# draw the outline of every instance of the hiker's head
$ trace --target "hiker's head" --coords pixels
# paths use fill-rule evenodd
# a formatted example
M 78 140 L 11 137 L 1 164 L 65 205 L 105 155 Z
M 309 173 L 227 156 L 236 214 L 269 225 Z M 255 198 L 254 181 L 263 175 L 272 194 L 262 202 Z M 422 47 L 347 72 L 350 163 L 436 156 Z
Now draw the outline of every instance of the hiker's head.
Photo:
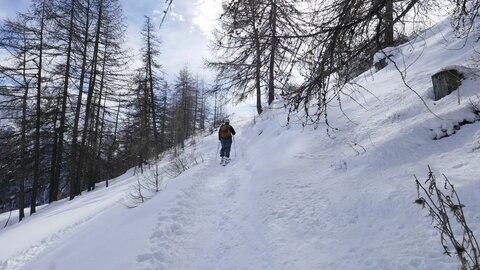
M 229 119 L 225 119 L 225 123 L 228 124 L 229 124 L 230 120 Z

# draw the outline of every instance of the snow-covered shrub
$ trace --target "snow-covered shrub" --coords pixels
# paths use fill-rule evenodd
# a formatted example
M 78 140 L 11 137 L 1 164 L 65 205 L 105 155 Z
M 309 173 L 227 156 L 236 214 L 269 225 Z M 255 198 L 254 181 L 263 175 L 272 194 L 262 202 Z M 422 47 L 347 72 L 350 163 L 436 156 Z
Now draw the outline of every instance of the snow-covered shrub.
M 432 219 L 432 223 L 435 228 L 439 230 L 440 234 L 441 243 L 445 252 L 448 256 L 452 256 L 452 247 L 455 255 L 459 258 L 461 265 L 459 269 L 464 270 L 480 270 L 479 254 L 480 249 L 476 239 L 466 220 L 463 209 L 466 206 L 462 204 L 458 195 L 454 187 L 444 174 L 445 182 L 438 187 L 436 178 L 429 167 L 428 179 L 422 184 L 415 176 L 415 180 L 417 187 L 417 194 L 418 198 L 415 202 L 428 210 L 429 215 Z
M 148 189 L 144 182 L 142 178 L 143 175 L 137 174 L 136 177 L 136 182 L 130 186 L 129 192 L 127 197 L 128 201 L 126 205 L 130 208 L 134 208 L 145 201 L 146 200 L 150 198 L 146 194 Z
M 433 134 L 432 140 L 439 140 L 448 137 L 457 133 L 463 126 L 476 123 L 480 120 L 480 98 L 478 95 L 475 99 L 469 98 L 469 105 L 467 109 L 470 111 L 462 118 L 458 118 L 458 120 L 453 120 L 449 122 L 445 122 L 439 127 L 434 129 L 430 129 Z
M 154 196 L 158 192 L 163 188 L 161 188 L 164 178 L 161 172 L 161 164 L 162 158 L 160 157 L 157 159 L 152 161 L 148 164 L 146 169 L 143 169 L 141 173 L 136 171 L 135 181 L 130 187 L 127 196 L 127 207 L 131 208 L 135 207 L 149 199 Z
M 160 191 L 160 187 L 163 181 L 163 178 L 161 174 L 160 167 L 157 161 L 154 164 L 149 167 L 148 174 L 144 176 L 145 180 L 145 185 L 148 190 L 152 192 L 158 192 Z
M 475 98 L 469 98 L 469 102 L 471 111 L 477 115 L 480 115 L 480 96 L 478 95 L 476 95 Z
M 152 197 L 158 192 L 162 190 L 161 188 L 164 178 L 161 171 L 160 160 L 155 160 L 153 163 L 148 165 L 148 168 L 141 173 L 136 174 L 135 182 L 130 186 L 127 196 L 128 202 L 127 207 L 131 208 L 135 207 L 144 202 Z
M 177 155 L 173 155 L 170 162 L 165 166 L 163 167 L 162 172 L 167 176 L 171 178 L 175 178 L 185 171 L 194 166 L 200 164 L 198 163 L 203 162 L 203 157 L 200 155 L 198 158 L 194 149 L 190 152 L 186 153 L 184 152 Z

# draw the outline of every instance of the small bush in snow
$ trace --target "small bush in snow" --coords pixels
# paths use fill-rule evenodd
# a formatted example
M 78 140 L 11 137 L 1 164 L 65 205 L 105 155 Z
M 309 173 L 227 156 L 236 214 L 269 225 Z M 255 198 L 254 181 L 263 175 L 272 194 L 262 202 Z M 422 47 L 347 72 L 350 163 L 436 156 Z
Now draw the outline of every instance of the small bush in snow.
M 160 159 L 152 161 L 148 166 L 148 170 L 142 170 L 141 173 L 136 173 L 136 181 L 131 186 L 128 192 L 127 198 L 128 200 L 126 206 L 130 208 L 133 208 L 144 202 L 154 196 L 158 192 L 166 188 L 166 184 L 162 186 L 164 179 L 175 178 L 185 171 L 203 161 L 203 157 L 198 158 L 194 148 L 189 154 L 182 150 L 178 151 L 172 150 L 169 162 L 165 165 L 160 166 Z
M 428 179 L 423 184 L 415 177 L 418 199 L 414 202 L 428 210 L 429 215 L 432 219 L 433 227 L 439 230 L 441 242 L 446 255 L 451 256 L 453 249 L 455 255 L 459 258 L 461 266 L 460 267 L 461 270 L 480 270 L 479 257 L 480 248 L 474 235 L 467 223 L 462 209 L 466 206 L 461 203 L 458 195 L 454 187 L 444 174 L 445 181 L 443 185 L 438 186 L 436 178 L 429 167 Z
M 480 96 L 476 95 L 475 97 L 476 97 L 475 99 L 469 98 L 469 102 L 471 111 L 478 116 L 479 114 L 480 116 Z
M 144 202 L 154 196 L 154 192 L 155 194 L 161 190 L 161 186 L 163 182 L 163 178 L 161 174 L 161 170 L 159 165 L 160 159 L 155 161 L 154 159 L 153 164 L 149 164 L 147 170 L 142 170 L 142 173 L 136 173 L 135 182 L 131 185 L 127 196 L 128 200 L 127 207 L 133 208 Z
M 171 160 L 163 169 L 163 173 L 167 176 L 171 178 L 174 178 L 178 176 L 185 171 L 194 166 L 198 164 L 199 162 L 194 151 L 193 151 L 189 153 L 183 153 L 179 155 L 173 156 L 172 156 Z M 203 157 L 200 157 L 200 161 L 203 162 Z
M 149 174 L 144 176 L 146 181 L 145 180 L 145 185 L 149 191 L 154 192 L 159 192 L 160 190 L 160 185 L 162 184 L 163 180 L 162 176 L 160 172 L 160 168 L 158 162 L 156 162 L 152 165 L 151 165 L 148 171 Z
M 128 197 L 129 202 L 127 203 L 127 207 L 132 208 L 134 208 L 145 201 L 146 200 L 150 198 L 146 196 L 146 192 L 148 189 L 145 185 L 141 179 L 142 178 L 140 174 L 137 174 L 136 178 L 136 182 L 130 186 Z
M 474 115 L 470 117 L 466 118 L 461 121 L 455 122 L 448 125 L 444 124 L 437 129 L 430 129 L 434 134 L 433 140 L 439 140 L 450 136 L 456 134 L 459 129 L 463 126 L 475 123 L 480 121 L 480 97 L 476 95 L 476 99 L 469 99 L 469 109 Z

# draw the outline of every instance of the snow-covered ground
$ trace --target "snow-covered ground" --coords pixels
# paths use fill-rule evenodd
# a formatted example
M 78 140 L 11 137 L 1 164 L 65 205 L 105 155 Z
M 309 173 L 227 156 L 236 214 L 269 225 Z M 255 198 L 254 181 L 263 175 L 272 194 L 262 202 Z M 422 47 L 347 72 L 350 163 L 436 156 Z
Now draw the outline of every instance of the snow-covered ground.
M 392 64 L 377 73 L 367 72 L 356 80 L 372 93 L 353 93 L 361 104 L 345 99 L 342 105 L 351 122 L 335 107 L 329 113 L 331 125 L 339 129 L 326 134 L 324 125 L 303 127 L 298 123 L 287 124 L 284 109 L 269 109 L 259 118 L 252 120 L 253 108 L 245 104 L 235 109 L 230 121 L 238 132 L 232 151 L 233 162 L 224 168 L 215 158 L 218 142 L 215 134 L 207 136 L 185 151 L 194 151 L 201 162 L 176 178 L 163 181 L 163 190 L 142 204 L 130 209 L 131 202 L 127 195 L 139 177 L 131 171 L 112 181 L 109 189 L 100 184 L 94 192 L 86 193 L 72 201 L 64 200 L 41 208 L 38 213 L 0 231 L 0 269 L 70 270 L 143 269 L 197 269 L 201 270 L 262 269 L 327 269 L 360 270 L 457 269 L 457 259 L 444 256 L 438 234 L 432 227 L 426 212 L 412 202 L 417 198 L 413 174 L 421 179 L 426 178 L 429 164 L 437 175 L 446 174 L 455 185 L 465 205 L 466 216 L 474 232 L 480 233 L 480 197 L 476 194 L 480 188 L 480 122 L 462 126 L 456 131 L 453 126 L 464 120 L 475 120 L 469 100 L 475 101 L 479 90 L 479 79 L 469 74 L 460 89 L 460 105 L 456 92 L 438 101 L 433 101 L 431 75 L 446 66 L 459 65 L 472 66 L 473 50 L 479 46 L 473 41 L 454 41 L 447 22 L 431 29 L 411 43 L 399 47 L 393 58 L 402 72 L 407 65 L 406 81 L 424 100 L 436 115 L 430 113 L 419 97 L 404 84 L 399 73 Z M 0 216 L 0 225 L 9 217 L 7 213 Z M 446 134 L 450 136 L 434 140 Z

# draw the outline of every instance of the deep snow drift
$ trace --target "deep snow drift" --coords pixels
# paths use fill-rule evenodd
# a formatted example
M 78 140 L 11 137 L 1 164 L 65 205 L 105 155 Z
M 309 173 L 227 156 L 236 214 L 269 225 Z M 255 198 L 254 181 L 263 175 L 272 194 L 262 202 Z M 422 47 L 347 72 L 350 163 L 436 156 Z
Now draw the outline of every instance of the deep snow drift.
M 72 201 L 62 201 L 43 207 L 37 214 L 0 231 L 0 269 L 90 269 L 204 269 L 335 269 L 350 270 L 369 269 L 388 270 L 427 269 L 436 270 L 457 269 L 457 259 L 444 256 L 438 236 L 423 210 L 413 203 L 416 193 L 413 174 L 425 179 L 429 164 L 437 175 L 445 173 L 455 185 L 466 207 L 465 212 L 474 232 L 479 233 L 480 199 L 476 192 L 480 187 L 480 122 L 462 126 L 456 131 L 453 126 L 464 120 L 477 120 L 468 100 L 476 101 L 480 83 L 475 76 L 469 74 L 460 87 L 460 105 L 456 92 L 438 101 L 433 101 L 431 75 L 445 66 L 460 65 L 472 66 L 476 42 L 454 41 L 448 22 L 431 29 L 411 43 L 398 47 L 393 58 L 400 69 L 406 73 L 406 82 L 419 94 L 438 117 L 428 111 L 417 95 L 406 87 L 393 63 L 377 73 L 367 72 L 355 81 L 372 92 L 352 93 L 359 103 L 345 99 L 342 107 L 351 120 L 347 120 L 338 109 L 332 107 L 329 113 L 331 124 L 339 129 L 326 134 L 324 126 L 302 128 L 297 122 L 286 126 L 284 109 L 269 109 L 259 118 L 252 122 L 253 108 L 245 105 L 235 109 L 230 121 L 237 131 L 232 151 L 233 161 L 226 167 L 220 166 L 215 156 L 217 144 L 216 134 L 197 138 L 198 143 L 187 148 L 186 153 L 194 152 L 200 163 L 176 178 L 163 181 L 162 191 L 136 208 L 128 208 L 131 202 L 126 194 L 141 176 L 130 171 L 112 182 L 111 188 L 104 188 L 102 183 L 94 192 L 86 193 Z M 8 213 L 0 216 L 2 223 L 7 219 Z M 164 166 L 169 161 L 166 157 L 160 164 Z

